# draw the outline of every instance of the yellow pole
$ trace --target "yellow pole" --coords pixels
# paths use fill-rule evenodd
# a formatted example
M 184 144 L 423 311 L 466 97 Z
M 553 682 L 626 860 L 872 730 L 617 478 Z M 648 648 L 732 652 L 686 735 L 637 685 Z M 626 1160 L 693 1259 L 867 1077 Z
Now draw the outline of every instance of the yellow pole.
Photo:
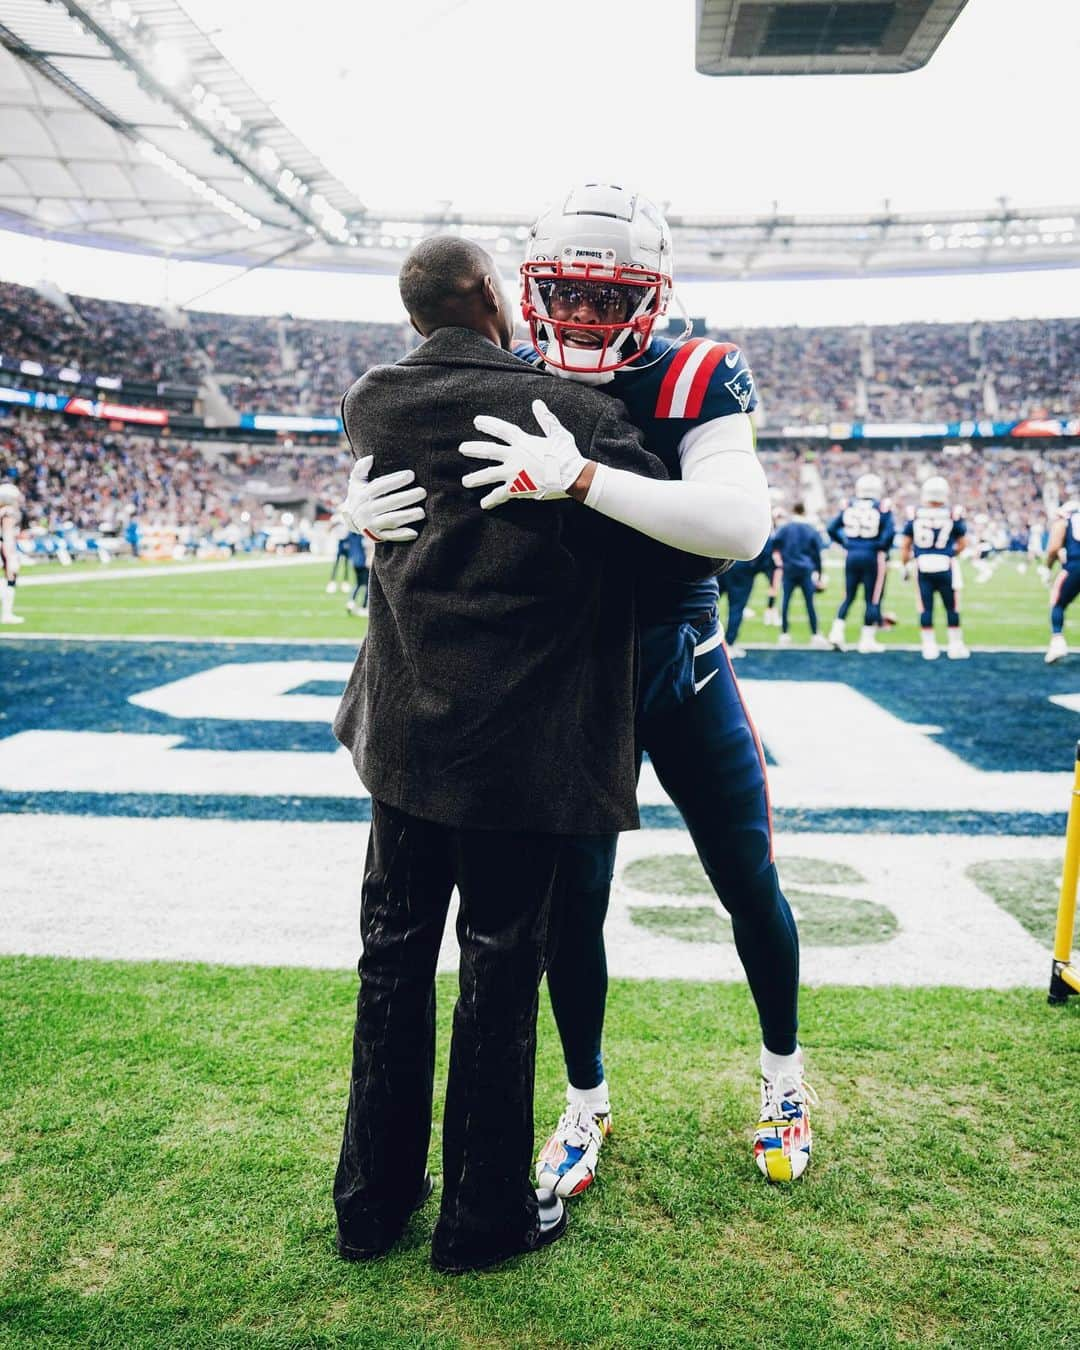
M 1080 879 L 1080 743 L 1078 743 L 1072 793 L 1066 833 L 1066 846 L 1054 942 L 1050 997 L 1050 1002 L 1061 1002 L 1076 990 L 1076 974 L 1069 966 L 1074 929 L 1078 883 Z M 1065 967 L 1066 978 L 1061 977 Z

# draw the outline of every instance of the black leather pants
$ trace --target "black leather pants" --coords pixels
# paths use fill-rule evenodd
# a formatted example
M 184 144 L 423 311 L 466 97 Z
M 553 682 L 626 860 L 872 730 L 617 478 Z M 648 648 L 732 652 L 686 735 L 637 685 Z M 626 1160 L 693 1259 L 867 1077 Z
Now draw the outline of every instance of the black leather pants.
M 537 990 L 546 960 L 551 890 L 562 841 L 551 835 L 457 829 L 425 822 L 374 799 L 361 907 L 362 952 L 350 1095 L 334 1191 L 340 1235 L 349 1245 L 376 1251 L 389 1247 L 403 1228 L 424 1176 L 431 1128 L 434 1054 L 434 974 L 452 888 L 459 890 L 460 994 L 455 1008 L 443 1129 L 443 1185 L 434 1249 L 444 1260 L 472 1261 L 530 1249 L 539 1227 L 531 1177 Z

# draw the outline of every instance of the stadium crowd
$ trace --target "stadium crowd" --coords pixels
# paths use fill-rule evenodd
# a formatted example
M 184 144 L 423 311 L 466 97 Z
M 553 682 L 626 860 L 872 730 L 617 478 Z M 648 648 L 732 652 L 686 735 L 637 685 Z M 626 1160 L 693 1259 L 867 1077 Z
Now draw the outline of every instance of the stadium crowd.
M 761 399 L 760 422 L 765 427 L 852 421 L 935 422 L 985 418 L 1011 420 L 1040 416 L 1080 416 L 1080 318 L 961 324 L 910 324 L 858 327 L 734 329 L 710 334 L 740 342 L 754 371 Z M 396 360 L 415 340 L 404 325 L 227 315 L 200 311 L 171 312 L 72 295 L 63 307 L 30 288 L 0 282 L 0 354 L 135 379 L 196 384 L 211 375 L 237 412 L 288 412 L 333 416 L 345 389 L 371 365 Z
M 333 507 L 342 497 L 351 462 L 348 452 L 334 447 L 314 453 L 260 452 L 249 446 L 218 442 L 210 446 L 148 436 L 96 432 L 87 426 L 69 427 L 57 418 L 26 416 L 0 421 L 0 480 L 17 482 L 24 496 L 23 521 L 37 538 L 73 529 L 85 535 L 120 536 L 133 519 L 145 530 L 166 529 L 194 532 L 194 538 L 210 540 L 225 527 L 250 523 L 287 506 L 301 507 L 312 517 L 320 507 Z
M 220 529 L 289 508 L 311 519 L 332 509 L 343 497 L 352 460 L 346 447 L 271 450 L 231 441 L 201 442 L 100 430 L 100 423 L 71 423 L 59 416 L 27 413 L 0 419 L 0 480 L 16 480 L 24 495 L 23 524 L 47 535 L 69 524 L 82 532 L 116 536 L 134 518 L 145 528 L 182 528 L 210 540 Z M 939 472 L 952 483 L 954 499 L 999 547 L 1021 547 L 1032 529 L 1041 531 L 1055 502 L 1080 487 L 1076 450 L 999 449 L 964 453 L 943 449 L 853 451 L 805 444 L 776 449 L 763 446 L 760 453 L 777 504 L 787 507 L 804 500 L 813 518 L 825 519 L 851 491 L 858 474 L 877 472 L 900 515 L 917 503 L 920 483 L 930 474 Z

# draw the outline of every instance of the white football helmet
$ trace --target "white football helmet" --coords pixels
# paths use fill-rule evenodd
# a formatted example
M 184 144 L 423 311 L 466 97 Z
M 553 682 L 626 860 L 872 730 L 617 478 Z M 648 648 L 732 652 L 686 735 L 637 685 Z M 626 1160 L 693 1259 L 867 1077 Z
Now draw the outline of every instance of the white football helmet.
M 879 499 L 883 491 L 882 479 L 875 473 L 864 473 L 857 478 L 855 485 L 855 497 L 860 498 Z
M 650 342 L 655 321 L 666 313 L 672 290 L 672 249 L 670 231 L 658 208 L 644 196 L 619 186 L 591 183 L 574 187 L 561 201 L 545 210 L 533 226 L 522 266 L 522 310 L 534 345 L 552 370 L 591 382 L 602 383 L 641 354 Z M 550 311 L 553 301 L 571 315 L 555 321 Z
M 12 483 L 0 484 L 0 508 L 7 507 L 17 507 L 21 505 L 22 499 L 22 494 L 16 485 Z
M 1058 510 L 1058 515 L 1062 518 L 1068 519 L 1080 511 L 1080 499 L 1073 498 L 1062 503 Z
M 941 476 L 936 475 L 928 477 L 921 485 L 921 504 L 947 504 L 950 499 L 950 491 L 948 482 Z

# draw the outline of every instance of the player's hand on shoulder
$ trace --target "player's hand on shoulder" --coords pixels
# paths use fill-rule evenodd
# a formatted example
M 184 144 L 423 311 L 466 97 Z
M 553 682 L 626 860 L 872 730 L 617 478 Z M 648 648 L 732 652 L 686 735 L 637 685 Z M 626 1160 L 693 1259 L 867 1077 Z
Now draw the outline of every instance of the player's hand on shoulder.
M 532 410 L 540 431 L 539 436 L 498 417 L 479 415 L 473 419 L 477 430 L 499 440 L 462 442 L 459 446 L 460 453 L 467 458 L 492 461 L 488 466 L 462 476 L 462 484 L 467 488 L 491 487 L 479 503 L 483 509 L 490 509 L 513 499 L 550 500 L 564 498 L 588 462 L 580 453 L 573 437 L 542 400 L 533 401 Z
M 425 518 L 424 509 L 417 504 L 428 496 L 423 486 L 412 486 L 416 474 L 411 470 L 401 470 L 368 480 L 374 457 L 366 456 L 357 460 L 350 475 L 347 496 L 337 509 L 350 529 L 376 542 L 411 542 L 419 536 L 413 525 Z

